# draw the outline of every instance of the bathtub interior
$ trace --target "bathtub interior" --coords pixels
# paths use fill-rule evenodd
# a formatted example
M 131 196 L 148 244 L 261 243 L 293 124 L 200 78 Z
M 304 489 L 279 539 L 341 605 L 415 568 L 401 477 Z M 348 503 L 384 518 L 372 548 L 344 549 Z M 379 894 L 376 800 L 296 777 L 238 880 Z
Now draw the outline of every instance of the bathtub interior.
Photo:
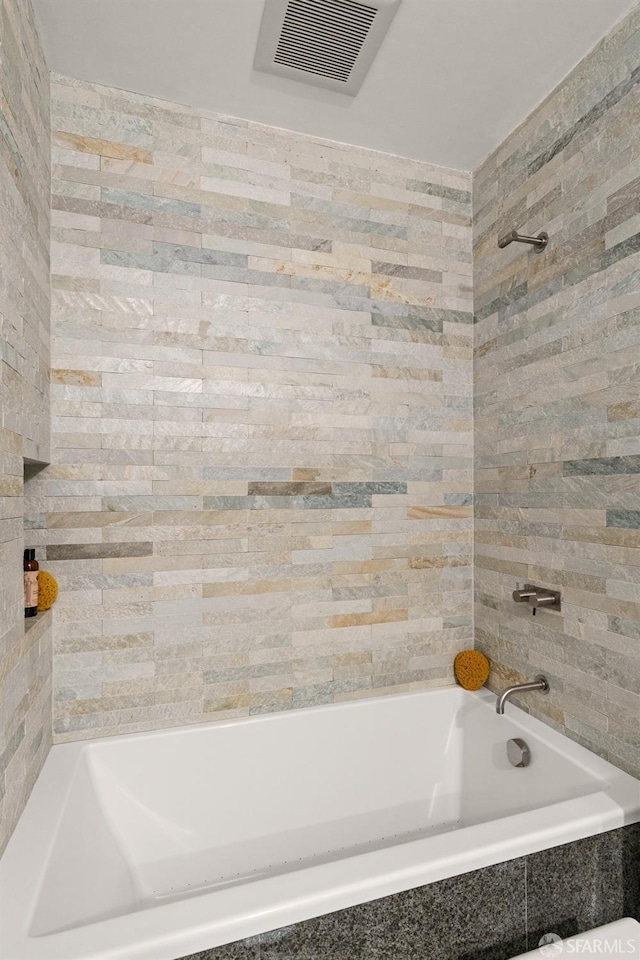
M 44 935 L 187 897 L 501 818 L 605 789 L 607 783 L 548 743 L 525 734 L 532 751 L 531 766 L 515 770 L 506 759 L 506 739 L 522 734 L 514 707 L 508 716 L 496 717 L 492 698 L 470 696 L 454 689 L 377 701 L 305 710 L 241 721 L 91 743 L 81 750 L 37 900 L 30 935 Z

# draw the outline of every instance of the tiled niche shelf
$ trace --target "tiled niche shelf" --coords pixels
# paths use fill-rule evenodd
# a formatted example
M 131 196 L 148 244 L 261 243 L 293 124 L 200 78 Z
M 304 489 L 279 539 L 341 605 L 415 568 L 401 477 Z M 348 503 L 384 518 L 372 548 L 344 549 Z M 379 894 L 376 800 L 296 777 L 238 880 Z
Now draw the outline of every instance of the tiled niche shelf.
M 24 512 L 23 516 L 24 542 L 25 548 L 35 547 L 37 559 L 41 556 L 44 545 L 40 542 L 40 536 L 33 536 L 34 531 L 41 533 L 44 523 L 44 518 L 39 516 L 33 505 L 30 494 L 30 481 L 35 477 L 46 467 L 48 463 L 24 457 L 23 463 L 24 471 Z M 38 613 L 36 617 L 25 618 L 25 634 L 30 634 L 30 639 L 37 640 L 52 623 L 52 609 Z
M 38 631 L 38 636 L 42 634 L 51 624 L 52 620 L 52 610 L 51 609 L 38 613 L 36 617 L 25 618 L 25 633 L 29 633 Z

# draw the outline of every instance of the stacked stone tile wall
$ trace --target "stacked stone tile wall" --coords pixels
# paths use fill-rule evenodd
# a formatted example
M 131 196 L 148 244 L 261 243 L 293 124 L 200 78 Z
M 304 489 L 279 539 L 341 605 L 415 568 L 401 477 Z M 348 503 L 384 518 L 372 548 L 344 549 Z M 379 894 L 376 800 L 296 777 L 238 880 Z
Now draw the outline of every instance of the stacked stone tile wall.
M 478 646 L 493 658 L 493 687 L 545 671 L 551 683 L 550 696 L 526 698 L 532 712 L 621 767 L 640 776 L 640 403 L 640 137 L 640 12 L 636 9 L 484 164 L 474 178 L 474 279 L 477 322 L 475 366 L 476 618 Z M 511 590 L 527 581 L 562 591 L 562 611 L 532 611 L 511 601 Z M 549 247 L 540 255 L 516 244 L 499 251 L 496 239 L 515 226 L 528 233 L 549 231 Z
M 55 643 L 55 738 L 75 739 L 437 686 L 451 681 L 453 655 L 471 642 L 472 347 L 471 184 L 469 175 L 58 77 L 53 102 L 54 465 L 30 481 L 26 524 L 40 559 L 60 580 Z M 637 716 L 640 712 L 640 439 L 637 393 L 640 295 L 639 119 L 640 13 L 634 11 L 482 166 L 475 176 L 476 606 L 477 645 L 492 657 L 494 687 L 544 671 L 551 681 L 551 695 L 526 703 L 537 715 L 625 769 L 640 774 Z M 0 735 L 1 848 L 40 768 L 49 742 L 50 636 L 45 622 L 25 635 L 22 615 L 23 459 L 48 460 L 48 242 L 49 234 L 48 79 L 29 5 L 1 0 L 3 45 L 0 116 L 1 503 L 2 643 Z M 526 580 L 563 591 L 562 612 L 530 610 L 512 603 L 511 591 Z M 541 255 L 515 245 L 499 251 L 496 238 L 513 227 L 551 234 Z
M 23 580 L 24 518 L 23 458 L 45 461 L 49 455 L 49 167 L 49 77 L 28 0 L 0 0 L 0 496 L 0 853 L 9 837 L 39 771 L 51 740 L 51 630 L 42 621 L 25 633 Z
M 43 505 L 41 538 L 49 567 L 62 583 L 55 628 L 55 737 L 60 740 L 104 735 L 442 685 L 451 682 L 454 654 L 471 643 L 472 352 L 471 203 L 469 175 L 345 145 L 327 142 L 58 77 L 53 88 L 53 466 L 34 484 Z

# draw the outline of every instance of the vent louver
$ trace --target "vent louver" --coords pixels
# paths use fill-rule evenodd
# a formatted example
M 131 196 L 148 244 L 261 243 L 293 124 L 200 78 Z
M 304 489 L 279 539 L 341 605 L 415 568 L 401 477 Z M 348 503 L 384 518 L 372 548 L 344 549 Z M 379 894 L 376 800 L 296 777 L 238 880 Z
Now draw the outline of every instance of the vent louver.
M 360 87 L 401 0 L 370 0 L 366 3 L 355 0 L 266 0 L 255 62 L 256 69 L 354 95 Z
M 289 0 L 282 29 L 275 56 L 275 62 L 344 82 L 348 79 L 378 11 L 362 4 L 339 0 Z

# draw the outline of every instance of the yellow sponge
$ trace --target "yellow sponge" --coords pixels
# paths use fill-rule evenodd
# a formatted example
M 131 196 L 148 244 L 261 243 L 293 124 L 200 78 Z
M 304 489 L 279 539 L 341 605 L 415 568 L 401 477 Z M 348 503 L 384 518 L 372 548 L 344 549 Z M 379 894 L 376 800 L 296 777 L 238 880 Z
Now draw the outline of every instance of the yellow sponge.
M 38 575 L 38 611 L 41 612 L 49 609 L 58 597 L 58 582 L 51 574 L 45 571 L 40 571 Z
M 473 650 L 466 650 L 459 653 L 454 660 L 454 671 L 459 684 L 466 690 L 478 690 L 487 681 L 490 671 L 490 663 L 486 656 L 479 651 Z

